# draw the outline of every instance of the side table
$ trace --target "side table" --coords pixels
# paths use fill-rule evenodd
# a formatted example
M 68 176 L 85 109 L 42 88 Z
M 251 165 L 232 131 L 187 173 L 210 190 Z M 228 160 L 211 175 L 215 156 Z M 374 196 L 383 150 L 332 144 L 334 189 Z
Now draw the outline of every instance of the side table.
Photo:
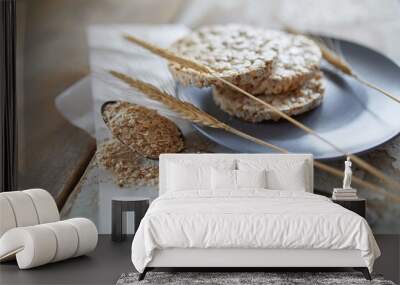
M 348 200 L 340 200 L 332 199 L 333 202 L 340 205 L 345 208 L 356 213 L 362 217 L 365 218 L 366 214 L 366 200 L 364 199 L 362 199 L 358 198 L 360 199 Z
M 135 231 L 138 229 L 140 222 L 144 216 L 149 206 L 150 202 L 150 198 L 144 197 L 116 197 L 112 199 L 112 241 L 123 241 L 126 237 L 126 233 L 123 233 L 124 226 L 123 223 L 123 216 L 124 212 L 133 211 L 135 220 Z

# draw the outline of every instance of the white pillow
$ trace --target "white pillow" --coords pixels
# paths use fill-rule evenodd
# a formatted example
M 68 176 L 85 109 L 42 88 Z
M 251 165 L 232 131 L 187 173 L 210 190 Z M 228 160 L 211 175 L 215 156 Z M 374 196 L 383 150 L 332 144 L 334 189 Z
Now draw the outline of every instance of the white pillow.
M 308 172 L 307 166 L 304 160 L 281 159 L 267 160 L 255 159 L 257 160 L 238 160 L 237 162 L 239 170 L 254 170 L 267 169 L 267 188 L 274 190 L 305 191 L 308 189 Z
M 306 192 L 306 183 L 304 174 L 302 169 L 303 168 L 299 167 L 286 173 L 281 171 L 275 170 L 268 171 L 268 188 L 274 190 L 282 190 L 297 191 L 301 191 Z
M 214 191 L 225 190 L 233 191 L 235 190 L 239 190 L 242 188 L 267 188 L 267 181 L 266 170 L 259 170 L 261 171 L 253 170 L 251 171 L 241 170 L 217 169 L 213 168 L 212 171 L 212 188 Z
M 236 177 L 237 187 L 238 189 L 243 188 L 267 188 L 267 172 L 264 168 L 264 170 L 236 170 Z
M 222 189 L 225 190 L 230 190 L 228 191 L 236 190 L 236 170 L 224 169 L 218 169 L 212 168 L 212 180 L 211 178 L 212 184 L 212 189 L 217 191 Z
M 167 186 L 168 191 L 174 191 L 197 190 L 211 190 L 211 167 L 203 166 L 190 166 L 190 167 L 180 164 L 170 163 L 168 171 Z

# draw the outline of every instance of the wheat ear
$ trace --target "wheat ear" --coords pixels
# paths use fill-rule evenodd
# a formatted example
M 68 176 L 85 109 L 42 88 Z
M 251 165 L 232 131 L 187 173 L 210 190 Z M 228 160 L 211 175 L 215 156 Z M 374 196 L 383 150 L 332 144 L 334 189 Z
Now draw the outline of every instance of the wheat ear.
M 330 64 L 345 74 L 355 79 L 366 86 L 377 91 L 390 98 L 400 104 L 400 98 L 397 97 L 357 75 L 353 70 L 348 62 L 340 55 L 331 49 L 319 39 L 312 36 L 306 34 L 302 34 L 308 37 L 316 43 L 319 47 L 321 51 L 323 58 Z M 285 27 L 286 31 L 293 34 L 301 35 L 302 33 L 292 27 Z
M 152 99 L 162 103 L 170 109 L 177 113 L 182 118 L 194 123 L 213 128 L 221 129 L 246 139 L 263 146 L 274 150 L 281 153 L 289 153 L 288 150 L 259 139 L 238 130 L 218 120 L 204 111 L 202 111 L 190 103 L 181 101 L 165 92 L 150 84 L 115 71 L 110 71 L 110 74 L 126 83 L 135 89 L 141 92 Z M 357 177 L 353 177 L 353 182 L 368 189 L 382 194 L 393 200 L 400 202 L 400 197 L 384 190 L 373 184 L 362 180 Z M 343 172 L 337 169 L 317 161 L 314 162 L 316 167 L 335 176 L 343 177 Z
M 130 86 L 143 93 L 151 99 L 155 100 L 162 103 L 170 109 L 178 114 L 183 118 L 194 123 L 213 128 L 222 129 L 252 141 L 259 144 L 263 144 L 264 146 L 272 148 L 278 151 L 283 151 L 283 149 L 269 143 L 250 136 L 223 123 L 207 113 L 200 110 L 190 103 L 181 101 L 172 96 L 167 93 L 160 90 L 153 85 L 115 71 L 110 71 L 110 74 L 130 85 Z
M 348 156 L 363 169 L 382 180 L 386 184 L 390 187 L 400 190 L 400 184 L 389 177 L 376 168 L 365 162 L 355 155 L 345 152 L 335 145 L 321 136 L 313 130 L 296 120 L 286 114 L 270 104 L 264 101 L 226 80 L 222 78 L 213 70 L 211 68 L 200 63 L 187 58 L 182 57 L 165 49 L 160 48 L 152 44 L 132 36 L 125 35 L 125 38 L 129 41 L 139 45 L 159 56 L 169 61 L 174 62 L 186 67 L 191 68 L 197 71 L 209 74 L 215 79 L 221 82 L 240 93 L 265 106 L 291 123 L 306 132 L 316 137 L 343 155 Z

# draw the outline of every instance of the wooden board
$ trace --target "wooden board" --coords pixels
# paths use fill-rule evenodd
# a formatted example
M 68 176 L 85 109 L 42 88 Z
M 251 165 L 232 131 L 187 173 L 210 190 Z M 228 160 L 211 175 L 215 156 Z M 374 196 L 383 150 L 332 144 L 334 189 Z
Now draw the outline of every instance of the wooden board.
M 57 205 L 61 207 L 79 179 L 95 151 L 95 140 L 87 134 L 67 122 L 55 108 L 54 99 L 65 89 L 89 73 L 89 64 L 86 31 L 88 26 L 93 22 L 146 21 L 145 16 L 154 11 L 156 3 L 143 3 L 141 9 L 126 9 L 127 5 L 131 7 L 131 1 L 119 1 L 117 5 L 112 5 L 106 0 L 19 0 L 17 4 L 17 18 L 18 34 L 17 45 L 20 52 L 17 61 L 17 88 L 19 111 L 19 162 L 18 189 L 40 187 L 49 191 L 57 200 Z M 159 11 L 156 18 L 158 23 L 173 21 L 181 1 L 171 1 L 170 9 L 166 11 Z M 147 22 L 153 21 L 148 18 Z

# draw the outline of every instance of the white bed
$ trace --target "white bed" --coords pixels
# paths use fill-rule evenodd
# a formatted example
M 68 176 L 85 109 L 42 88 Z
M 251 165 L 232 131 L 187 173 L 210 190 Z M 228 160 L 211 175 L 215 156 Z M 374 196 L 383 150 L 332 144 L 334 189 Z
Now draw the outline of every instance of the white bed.
M 366 277 L 370 278 L 374 260 L 381 254 L 368 224 L 362 217 L 331 202 L 328 198 L 313 194 L 313 160 L 310 154 L 293 154 L 282 155 L 270 154 L 166 154 L 160 156 L 160 178 L 159 185 L 160 197 L 153 202 L 137 231 L 132 246 L 132 261 L 137 270 L 142 273 L 141 280 L 148 269 L 156 267 L 350 267 L 361 269 Z M 217 189 L 215 182 L 220 176 L 219 169 L 222 174 L 236 173 L 234 190 L 228 184 Z M 265 170 L 267 183 L 265 187 L 246 187 L 238 188 L 239 182 L 246 186 L 260 183 L 246 178 L 263 174 L 259 169 Z M 211 177 L 213 184 L 210 190 L 203 172 L 210 167 L 214 168 Z M 186 170 L 197 168 L 200 172 L 193 177 Z M 224 184 L 223 180 L 217 183 Z

